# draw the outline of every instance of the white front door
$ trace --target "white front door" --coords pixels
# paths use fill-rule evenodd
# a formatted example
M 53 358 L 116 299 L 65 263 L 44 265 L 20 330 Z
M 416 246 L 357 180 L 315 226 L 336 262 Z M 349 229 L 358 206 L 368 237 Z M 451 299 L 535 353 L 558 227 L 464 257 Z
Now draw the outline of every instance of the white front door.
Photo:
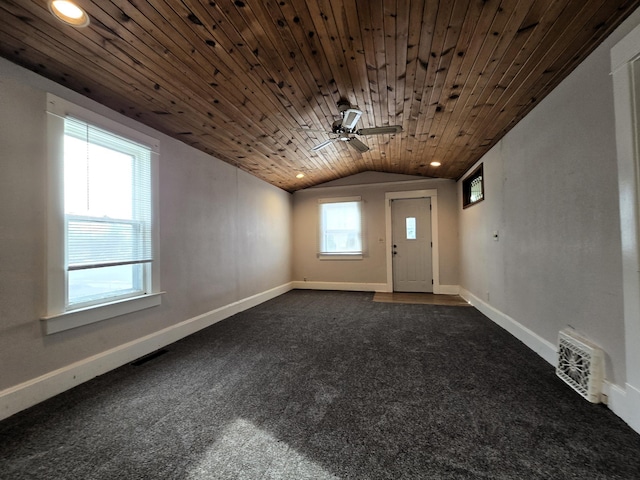
M 432 271 L 432 258 L 430 198 L 417 198 L 413 199 L 391 199 L 392 239 L 393 254 L 392 258 L 393 280 L 393 290 L 399 292 L 433 292 Z

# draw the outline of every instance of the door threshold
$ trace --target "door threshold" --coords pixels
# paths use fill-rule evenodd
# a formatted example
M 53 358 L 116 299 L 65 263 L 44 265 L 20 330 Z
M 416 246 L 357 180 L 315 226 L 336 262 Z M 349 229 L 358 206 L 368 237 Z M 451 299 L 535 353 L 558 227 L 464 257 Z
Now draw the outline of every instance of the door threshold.
M 458 295 L 450 295 L 427 293 L 397 292 L 376 292 L 373 298 L 373 302 L 411 304 L 444 305 L 453 306 L 471 306 L 468 302 Z

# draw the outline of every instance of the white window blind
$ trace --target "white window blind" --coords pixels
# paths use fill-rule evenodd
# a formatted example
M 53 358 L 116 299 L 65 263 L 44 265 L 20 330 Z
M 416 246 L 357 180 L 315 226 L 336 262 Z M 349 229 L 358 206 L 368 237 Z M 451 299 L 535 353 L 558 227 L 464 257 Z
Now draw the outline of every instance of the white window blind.
M 157 195 L 160 141 L 117 120 L 104 116 L 47 92 L 46 98 L 47 158 L 47 237 L 46 313 L 42 318 L 45 334 L 52 334 L 160 305 L 161 297 L 159 263 Z
M 345 201 L 341 202 L 320 203 L 320 254 L 347 254 L 362 253 L 362 238 L 361 201 Z
M 67 271 L 72 271 L 105 267 L 146 263 L 152 261 L 151 153 L 149 148 L 72 117 L 65 117 L 64 169 L 65 218 L 67 254 Z

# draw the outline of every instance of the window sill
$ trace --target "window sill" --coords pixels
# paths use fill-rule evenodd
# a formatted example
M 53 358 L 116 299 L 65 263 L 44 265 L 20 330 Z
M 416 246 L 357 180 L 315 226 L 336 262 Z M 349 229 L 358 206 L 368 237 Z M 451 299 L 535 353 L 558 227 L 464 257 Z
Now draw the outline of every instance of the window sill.
M 318 256 L 319 260 L 363 260 L 363 253 L 355 253 L 333 254 L 319 253 Z
M 161 297 L 164 292 L 158 292 L 121 300 L 110 303 L 65 312 L 44 317 L 41 319 L 44 329 L 46 335 L 57 333 L 82 326 L 152 307 L 157 306 L 161 304 Z

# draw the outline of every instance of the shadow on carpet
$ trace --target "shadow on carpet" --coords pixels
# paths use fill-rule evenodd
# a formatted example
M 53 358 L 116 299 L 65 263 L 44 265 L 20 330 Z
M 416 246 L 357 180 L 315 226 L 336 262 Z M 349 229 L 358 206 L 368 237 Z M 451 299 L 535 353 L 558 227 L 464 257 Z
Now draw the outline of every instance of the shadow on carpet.
M 369 293 L 292 291 L 166 347 L 167 352 L 137 366 L 127 365 L 84 384 L 0 423 L 0 479 L 559 479 L 640 479 L 640 437 L 605 407 L 587 403 L 556 377 L 552 366 L 477 311 L 467 307 L 374 303 Z

